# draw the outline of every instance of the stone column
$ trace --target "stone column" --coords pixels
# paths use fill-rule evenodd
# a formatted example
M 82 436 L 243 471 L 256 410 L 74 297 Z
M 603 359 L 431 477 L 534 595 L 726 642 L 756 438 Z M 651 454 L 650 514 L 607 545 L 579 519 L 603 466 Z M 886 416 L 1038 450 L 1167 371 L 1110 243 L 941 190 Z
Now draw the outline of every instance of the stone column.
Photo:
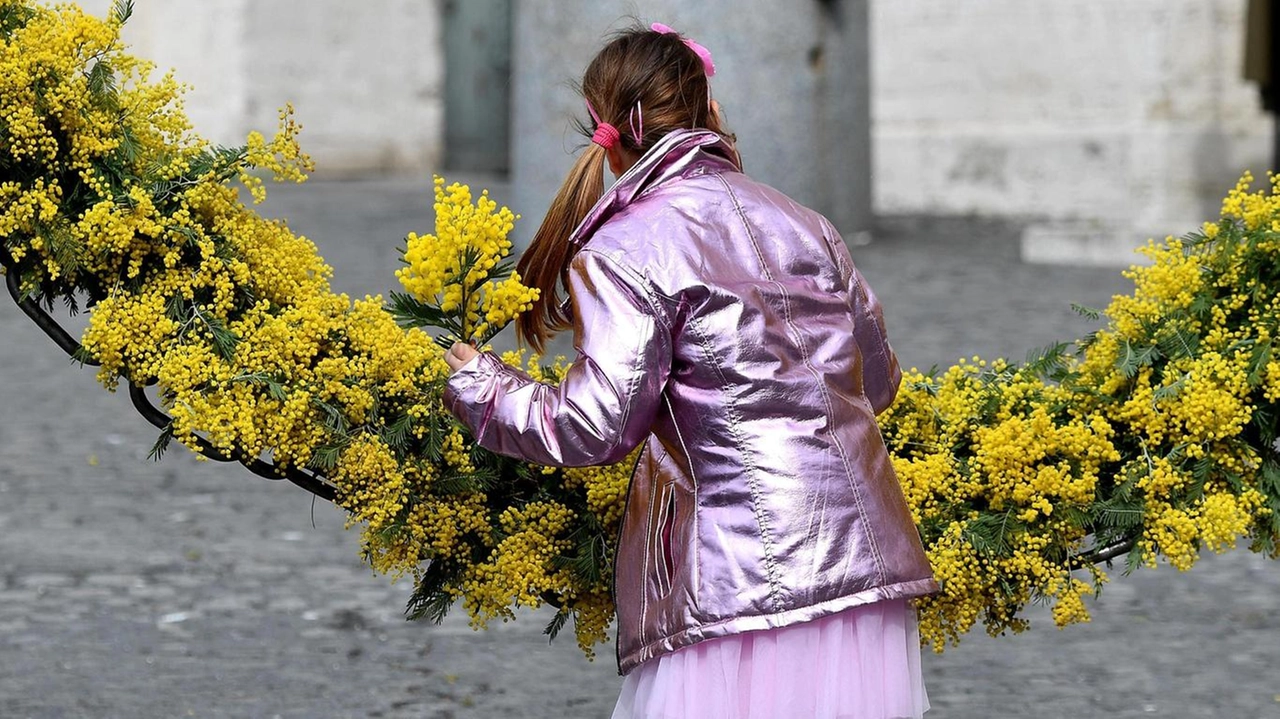
M 577 154 L 587 141 L 573 131 L 570 119 L 586 113 L 572 86 L 611 30 L 625 27 L 634 19 L 624 14 L 633 10 L 641 23 L 664 22 L 708 47 L 717 62 L 712 94 L 721 102 L 730 130 L 737 134 L 747 173 L 830 217 L 849 241 L 869 229 L 871 222 L 868 16 L 866 0 L 710 0 L 698 3 L 676 0 L 645 0 L 632 3 L 516 0 L 513 45 L 513 205 L 524 217 L 517 230 L 520 242 L 528 241 Z

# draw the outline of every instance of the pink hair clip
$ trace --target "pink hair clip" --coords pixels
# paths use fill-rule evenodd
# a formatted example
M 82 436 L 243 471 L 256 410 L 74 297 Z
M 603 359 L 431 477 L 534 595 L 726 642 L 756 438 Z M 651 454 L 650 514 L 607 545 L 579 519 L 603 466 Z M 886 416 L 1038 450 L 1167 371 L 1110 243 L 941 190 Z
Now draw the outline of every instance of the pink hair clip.
M 691 49 L 695 52 L 702 61 L 707 78 L 715 76 L 715 66 L 710 51 L 700 44 L 688 38 L 681 36 L 682 41 Z M 662 34 L 675 34 L 680 37 L 680 34 L 672 28 L 664 24 L 655 22 L 651 26 L 652 31 Z

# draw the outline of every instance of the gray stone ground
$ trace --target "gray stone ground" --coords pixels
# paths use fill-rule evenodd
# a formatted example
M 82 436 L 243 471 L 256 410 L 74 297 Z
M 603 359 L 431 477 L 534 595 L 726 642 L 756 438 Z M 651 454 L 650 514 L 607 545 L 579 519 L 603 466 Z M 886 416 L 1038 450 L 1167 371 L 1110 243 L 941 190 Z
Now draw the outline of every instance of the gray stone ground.
M 154 434 L 123 397 L 101 391 L 89 370 L 73 366 L 6 300 L 0 302 L 0 717 L 391 717 L 559 719 L 608 716 L 619 684 L 609 656 L 589 664 L 566 639 L 548 646 L 540 632 L 547 615 L 527 616 L 484 633 L 472 633 L 459 615 L 440 626 L 404 622 L 400 612 L 410 587 L 374 575 L 360 563 L 355 533 L 344 531 L 342 514 L 298 489 L 258 479 L 237 468 L 197 462 L 179 448 L 158 464 L 145 459 Z M 1038 608 L 1030 633 L 992 640 L 979 632 L 940 656 L 925 654 L 928 685 L 937 719 L 1000 717 L 1280 717 L 1280 566 L 1242 551 L 1206 558 L 1187 575 L 1165 568 L 1116 577 L 1094 609 L 1094 622 L 1059 632 Z M 1026 349 L 1083 333 L 1090 326 L 1067 309 L 1071 301 L 1100 306 L 1127 285 L 1114 270 L 1027 266 L 1017 261 L 1016 226 L 977 219 L 885 220 L 874 244 L 855 249 L 856 260 L 884 300 L 891 333 L 905 365 L 946 364 L 963 355 L 1022 357 Z M 359 295 L 394 287 L 395 250 L 404 232 L 430 227 L 428 184 L 389 182 L 318 184 L 280 191 L 266 208 L 316 240 L 336 271 L 336 288 Z

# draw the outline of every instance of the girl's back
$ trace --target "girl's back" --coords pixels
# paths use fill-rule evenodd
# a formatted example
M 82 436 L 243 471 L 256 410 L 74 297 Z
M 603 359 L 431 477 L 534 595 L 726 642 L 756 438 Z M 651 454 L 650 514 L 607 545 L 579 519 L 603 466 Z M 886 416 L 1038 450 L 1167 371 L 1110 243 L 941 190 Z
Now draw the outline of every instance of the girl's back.
M 850 262 L 841 240 L 824 219 L 738 171 L 714 132 L 673 132 L 609 190 L 574 238 L 589 237 L 576 254 L 571 273 L 580 348 L 617 387 L 640 387 L 621 410 L 629 424 L 651 407 L 647 430 L 646 451 L 633 478 L 618 559 L 620 655 L 623 668 L 700 637 L 738 633 L 748 621 L 799 613 L 814 616 L 887 596 L 911 596 L 934 588 L 916 536 L 900 532 L 911 521 L 873 417 L 892 400 L 898 379 L 896 362 L 885 338 L 879 307 Z M 618 297 L 626 297 L 629 308 L 620 312 Z

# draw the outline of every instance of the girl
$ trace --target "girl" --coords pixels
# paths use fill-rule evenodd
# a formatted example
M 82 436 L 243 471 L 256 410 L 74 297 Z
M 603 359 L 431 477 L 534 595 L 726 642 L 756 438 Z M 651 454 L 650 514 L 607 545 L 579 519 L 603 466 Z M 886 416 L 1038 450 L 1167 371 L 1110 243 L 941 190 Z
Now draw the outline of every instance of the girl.
M 937 589 L 874 418 L 893 401 L 901 374 L 885 335 L 880 306 L 854 266 L 843 241 L 826 219 L 745 175 L 708 89 L 714 66 L 707 50 L 660 25 L 621 32 L 587 67 L 581 86 L 592 121 L 590 143 L 561 188 L 518 268 L 543 299 L 517 325 L 522 341 L 540 351 L 552 333 L 573 326 L 577 357 L 559 387 L 540 384 L 491 355 L 458 343 L 450 351 L 446 403 L 483 447 L 539 464 L 565 466 L 616 463 L 644 444 L 630 485 L 616 559 L 617 652 L 624 685 L 613 717 L 724 718 L 919 717 L 928 707 L 921 677 L 915 614 L 908 600 Z M 604 162 L 619 179 L 603 193 Z

